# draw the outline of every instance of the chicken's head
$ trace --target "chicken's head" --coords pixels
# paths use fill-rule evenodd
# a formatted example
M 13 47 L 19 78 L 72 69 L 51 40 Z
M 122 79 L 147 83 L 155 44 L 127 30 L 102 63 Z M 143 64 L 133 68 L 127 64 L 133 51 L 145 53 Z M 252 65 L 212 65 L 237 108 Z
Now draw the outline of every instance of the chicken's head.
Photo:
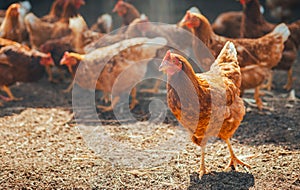
M 123 0 L 119 0 L 115 6 L 113 10 L 113 12 L 117 12 L 119 16 L 122 16 L 126 14 L 127 13 L 127 9 L 126 4 Z
M 240 2 L 242 5 L 246 5 L 248 3 L 252 1 L 253 0 L 240 0 Z
M 18 17 L 19 15 L 19 10 L 21 6 L 19 3 L 15 3 L 13 4 L 12 4 L 9 6 L 7 11 L 6 14 L 12 17 Z
M 180 21 L 179 26 L 182 27 L 194 28 L 200 26 L 201 22 L 202 21 L 198 18 L 197 13 L 193 13 L 189 11 L 187 11 L 183 19 Z
M 76 53 L 66 52 L 65 52 L 62 59 L 61 58 L 60 63 L 61 65 L 72 66 L 76 65 L 80 61 L 78 57 L 79 53 L 78 56 Z
M 85 5 L 85 1 L 83 0 L 74 0 L 73 2 L 76 9 L 78 9 L 83 5 Z
M 54 62 L 50 53 L 45 54 L 47 55 L 41 57 L 40 62 L 40 64 L 46 67 L 53 66 L 54 66 Z
M 172 53 L 169 49 L 166 54 L 159 68 L 159 71 L 163 71 L 164 72 L 168 75 L 173 75 L 178 72 L 182 70 L 183 64 L 185 60 L 186 62 L 185 58 L 177 54 Z

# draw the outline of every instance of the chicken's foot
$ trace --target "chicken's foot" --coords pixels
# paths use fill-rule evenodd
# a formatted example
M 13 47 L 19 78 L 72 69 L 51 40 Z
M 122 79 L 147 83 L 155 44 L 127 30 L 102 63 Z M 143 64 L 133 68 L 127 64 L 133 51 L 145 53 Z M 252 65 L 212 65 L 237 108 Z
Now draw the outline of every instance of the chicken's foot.
M 292 75 L 293 71 L 291 67 L 288 71 L 288 72 L 287 76 L 288 74 L 287 82 L 283 87 L 284 89 L 289 90 L 293 87 L 292 86 L 294 79 Z
M 115 97 L 114 97 L 112 101 L 110 106 L 107 106 L 99 105 L 96 107 L 100 109 L 104 112 L 112 111 L 113 110 L 115 106 L 118 102 L 120 99 L 120 98 L 121 97 L 117 96 Z
M 9 96 L 7 97 L 1 96 L 1 100 L 2 98 L 3 100 L 8 102 L 9 101 L 16 101 L 23 100 L 23 98 L 17 98 L 14 96 L 9 88 L 10 87 L 8 87 L 4 85 L 4 86 L 1 87 L 1 89 L 5 92 L 7 92 L 5 93 Z
M 225 171 L 227 171 L 232 168 L 233 165 L 234 170 L 238 171 L 237 165 L 240 165 L 244 167 L 251 168 L 251 166 L 250 165 L 243 162 L 236 157 L 234 153 L 229 139 L 226 139 L 225 141 L 228 146 L 230 154 L 231 159 L 230 160 L 229 164 L 225 167 Z
M 160 84 L 161 84 L 161 80 L 156 80 L 156 81 L 153 88 L 149 89 L 141 89 L 140 92 L 145 93 L 150 93 L 154 94 L 158 93 Z

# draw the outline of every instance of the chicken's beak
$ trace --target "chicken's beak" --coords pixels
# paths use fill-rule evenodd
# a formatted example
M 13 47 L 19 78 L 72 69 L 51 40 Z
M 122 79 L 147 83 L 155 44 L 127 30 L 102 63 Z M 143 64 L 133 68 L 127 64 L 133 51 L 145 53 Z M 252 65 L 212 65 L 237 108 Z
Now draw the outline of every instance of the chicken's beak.
M 169 61 L 171 56 L 171 51 L 169 50 L 166 54 L 160 66 L 159 67 L 159 71 L 161 71 L 165 73 L 166 73 L 167 69 L 171 66 L 170 65 Z
M 164 60 L 159 67 L 159 71 L 162 72 L 166 73 L 167 68 L 168 70 L 169 65 L 168 61 L 166 61 Z

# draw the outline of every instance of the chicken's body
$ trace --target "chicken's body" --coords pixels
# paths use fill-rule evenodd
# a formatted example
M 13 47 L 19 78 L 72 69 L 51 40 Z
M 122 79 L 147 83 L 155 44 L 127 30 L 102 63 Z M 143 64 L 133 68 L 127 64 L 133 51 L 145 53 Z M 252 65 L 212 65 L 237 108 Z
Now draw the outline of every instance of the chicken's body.
M 234 46 L 232 43 L 226 43 L 222 51 L 216 60 L 212 65 L 209 72 L 198 74 L 194 72 L 190 64 L 187 60 L 178 54 L 167 52 L 167 53 L 159 69 L 166 72 L 168 77 L 167 90 L 167 100 L 171 111 L 176 117 L 181 124 L 191 132 L 192 141 L 196 144 L 202 147 L 202 156 L 200 172 L 200 176 L 206 173 L 204 162 L 204 152 L 205 146 L 209 138 L 216 136 L 224 140 L 228 145 L 231 156 L 231 161 L 228 167 L 232 165 L 236 168 L 236 164 L 241 164 L 245 166 L 250 166 L 237 159 L 232 150 L 229 140 L 239 126 L 245 113 L 244 103 L 240 96 L 241 75 Z
M 187 12 L 187 13 L 180 23 L 181 26 L 187 26 L 192 32 L 195 35 L 210 49 L 214 57 L 218 55 L 224 45 L 228 40 L 232 41 L 235 45 L 238 53 L 238 59 L 240 67 L 243 67 L 251 65 L 258 65 L 270 69 L 277 65 L 280 60 L 282 56 L 282 51 L 284 47 L 284 43 L 288 38 L 290 34 L 289 30 L 285 24 L 281 24 L 276 27 L 273 31 L 260 38 L 256 39 L 232 39 L 220 36 L 214 33 L 211 26 L 209 22 L 205 16 L 201 14 Z M 260 110 L 262 108 L 261 101 L 258 94 L 255 94 L 257 104 Z M 197 44 L 193 43 L 193 48 L 196 55 L 198 49 Z M 243 84 L 247 81 L 242 80 Z M 202 60 L 197 60 L 200 62 Z M 247 86 L 242 84 L 245 87 Z
M 244 13 L 242 18 L 241 31 L 241 36 L 249 38 L 257 38 L 262 36 L 270 32 L 274 29 L 276 25 L 266 21 L 264 17 L 259 10 L 260 5 L 258 0 L 249 0 L 245 1 L 241 1 L 244 7 Z M 285 43 L 281 59 L 277 66 L 273 69 L 288 70 L 288 79 L 286 85 L 283 87 L 288 90 L 292 88 L 293 79 L 292 78 L 292 66 L 296 61 L 300 44 L 300 20 L 292 23 L 288 25 L 291 34 Z M 270 84 L 269 87 L 270 90 Z
M 52 61 L 51 55 L 42 53 L 35 50 L 30 49 L 26 46 L 24 46 L 18 43 L 0 38 L 0 86 L 9 96 L 8 100 L 13 100 L 17 99 L 13 96 L 8 87 L 16 82 L 31 82 L 39 80 L 43 76 L 45 72 L 44 66 L 48 66 L 53 64 L 53 59 Z
M 133 39 L 124 40 L 109 46 L 108 46 L 94 50 L 88 54 L 82 55 L 74 53 L 66 53 L 61 62 L 69 67 L 70 72 L 74 73 L 77 68 L 75 82 L 84 89 L 95 89 L 103 91 L 106 94 L 110 94 L 114 88 L 114 93 L 116 96 L 112 101 L 112 105 L 108 107 L 98 106 L 105 111 L 111 111 L 118 101 L 119 96 L 124 92 L 131 88 L 134 83 L 143 77 L 146 71 L 148 61 L 154 57 L 157 50 L 166 44 L 166 40 L 162 38 L 149 39 L 147 38 L 131 38 Z M 136 101 L 134 96 L 130 107 L 133 108 L 137 102 Z M 127 71 L 126 78 L 121 78 L 126 75 L 119 76 L 122 73 Z M 78 65 L 81 69 L 77 69 Z M 119 85 L 116 87 L 116 83 Z
M 221 14 L 217 17 L 212 25 L 212 27 L 215 33 L 219 35 L 231 38 L 236 38 L 240 37 L 240 30 L 242 17 L 243 13 L 240 11 L 229 11 L 231 12 L 226 12 Z
M 21 4 L 16 3 L 11 5 L 10 5 L 7 11 L 4 19 L 3 22 L 0 27 L 0 37 L 15 41 L 21 43 L 27 40 L 28 34 L 25 27 L 24 22 L 24 18 L 22 18 L 26 15 L 22 15 L 21 12 L 22 9 Z M 26 14 L 26 13 L 27 12 L 23 13 Z

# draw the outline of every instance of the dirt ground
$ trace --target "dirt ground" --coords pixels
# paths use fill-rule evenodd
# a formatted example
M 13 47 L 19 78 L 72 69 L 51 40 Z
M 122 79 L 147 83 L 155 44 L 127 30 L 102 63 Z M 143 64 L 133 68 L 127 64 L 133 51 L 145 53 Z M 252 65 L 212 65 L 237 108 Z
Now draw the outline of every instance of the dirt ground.
M 247 113 L 241 125 L 231 140 L 236 153 L 241 158 L 253 167 L 247 171 L 242 168 L 238 171 L 222 172 L 229 160 L 229 154 L 225 143 L 220 140 L 214 140 L 207 146 L 206 163 L 211 173 L 205 176 L 200 180 L 198 174 L 200 159 L 200 148 L 195 146 L 189 139 L 188 135 L 181 133 L 176 137 L 182 144 L 182 148 L 174 153 L 172 157 L 164 160 L 165 151 L 157 153 L 158 157 L 153 163 L 146 163 L 151 167 L 138 168 L 118 165 L 118 160 L 111 161 L 102 154 L 98 154 L 89 148 L 88 144 L 78 131 L 72 112 L 72 94 L 65 94 L 61 91 L 68 85 L 67 83 L 53 84 L 48 82 L 45 78 L 36 83 L 18 84 L 12 87 L 13 93 L 19 97 L 24 97 L 22 101 L 5 103 L 0 112 L 0 189 L 191 189 L 285 189 L 300 189 L 300 116 L 300 101 L 289 101 L 287 97 L 288 93 L 281 89 L 285 82 L 286 76 L 284 72 L 275 71 L 275 86 L 271 93 L 267 92 L 263 99 L 268 109 L 261 111 L 246 103 Z M 115 140 L 138 146 L 146 146 L 157 143 L 162 140 L 177 133 L 179 125 L 169 111 L 163 124 L 148 123 L 149 114 L 146 110 L 152 95 L 139 93 L 138 98 L 141 104 L 132 111 L 139 122 L 129 122 L 126 126 L 115 121 L 112 113 L 99 115 L 102 121 L 106 121 L 104 127 L 114 136 Z M 294 75 L 296 79 L 294 84 L 296 96 L 300 98 L 300 64 L 296 63 Z M 136 142 L 121 130 L 131 131 L 132 134 L 138 133 L 140 135 Z M 108 150 L 113 150 L 118 147 L 102 146 Z M 157 96 L 164 100 L 165 94 L 160 92 Z M 252 93 L 248 92 L 245 97 L 252 98 Z M 134 156 L 123 153 L 124 158 Z M 145 138 L 152 134 L 150 141 Z

